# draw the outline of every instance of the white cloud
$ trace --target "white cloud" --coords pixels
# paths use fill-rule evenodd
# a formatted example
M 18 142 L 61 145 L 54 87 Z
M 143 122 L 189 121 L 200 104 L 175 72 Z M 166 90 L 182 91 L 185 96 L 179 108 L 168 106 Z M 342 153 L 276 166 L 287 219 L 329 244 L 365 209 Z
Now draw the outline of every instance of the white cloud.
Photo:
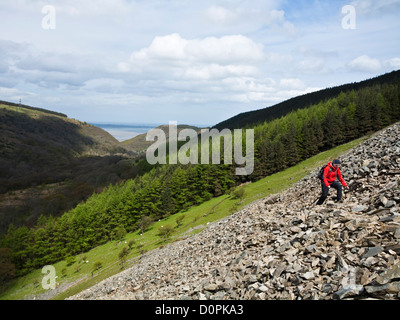
M 385 61 L 384 64 L 387 67 L 393 70 L 394 69 L 400 69 L 400 58 L 398 57 L 396 57 Z
M 246 32 L 250 26 L 254 31 L 254 26 L 261 28 L 267 24 L 271 23 L 271 20 L 280 20 L 280 18 L 274 16 L 281 0 L 271 0 L 267 1 L 263 0 L 252 0 L 250 5 L 249 1 L 242 0 L 220 1 L 208 1 L 206 0 L 201 3 L 208 5 L 204 12 L 205 21 L 215 29 L 221 27 L 229 26 L 233 30 L 240 30 L 240 32 Z
M 19 99 L 20 95 L 20 93 L 17 89 L 11 88 L 4 88 L 0 87 L 0 96 L 5 97 L 5 98 L 14 100 Z
M 134 64 L 161 62 L 168 60 L 179 64 L 183 62 L 199 62 L 220 63 L 224 64 L 233 63 L 242 63 L 248 61 L 259 61 L 264 57 L 263 50 L 263 46 L 242 35 L 238 35 L 224 36 L 219 38 L 213 37 L 209 37 L 202 39 L 194 39 L 188 40 L 181 37 L 178 33 L 168 35 L 155 37 L 150 46 L 132 54 L 131 61 Z
M 167 35 L 155 37 L 149 46 L 132 53 L 129 62 L 120 62 L 117 69 L 124 74 L 141 79 L 136 90 L 146 91 L 148 95 L 150 90 L 154 91 L 168 92 L 168 95 L 176 104 L 183 101 L 191 101 L 195 103 L 212 103 L 216 101 L 247 101 L 251 99 L 258 101 L 263 100 L 264 91 L 268 91 L 272 88 L 267 86 L 259 79 L 260 73 L 259 67 L 265 59 L 264 46 L 255 42 L 249 38 L 242 35 L 233 35 L 218 37 L 210 37 L 191 39 L 185 39 L 179 34 L 175 33 Z M 232 91 L 241 91 L 240 95 Z M 250 91 L 243 93 L 245 89 Z
M 225 91 L 233 93 L 225 98 L 238 103 L 252 103 L 256 102 L 265 104 L 266 105 L 272 105 L 293 97 L 311 92 L 322 89 L 319 87 L 308 87 L 302 80 L 294 78 L 283 78 L 278 81 L 271 78 L 260 78 L 243 77 L 239 78 L 228 78 L 223 80 L 222 84 Z
M 107 92 L 105 93 L 113 92 L 117 92 L 122 88 L 126 85 L 125 84 L 123 80 L 119 80 L 108 78 L 99 78 L 97 79 L 91 79 L 85 82 L 85 85 L 84 90 L 90 90 L 98 92 Z
M 186 59 L 187 55 L 185 51 L 185 48 L 187 44 L 187 40 L 180 37 L 180 35 L 175 33 L 167 36 L 159 36 L 155 37 L 150 46 L 141 50 L 138 52 L 134 52 L 131 56 L 131 60 L 133 63 L 138 62 L 150 62 L 156 60 L 179 60 Z
M 280 82 L 280 86 L 285 89 L 294 90 L 303 90 L 307 87 L 306 86 L 303 81 L 302 81 L 299 79 L 290 78 L 292 79 L 281 79 Z
M 76 65 L 65 63 L 68 61 L 75 61 L 76 57 L 69 55 L 56 55 L 49 53 L 43 55 L 43 54 L 36 53 L 35 55 L 30 55 L 19 61 L 16 65 L 19 69 L 24 70 L 33 70 L 45 72 L 53 72 L 70 73 L 76 71 Z
M 237 16 L 237 13 L 234 12 L 226 8 L 219 6 L 212 5 L 212 6 L 207 9 L 206 12 L 206 17 L 212 22 L 218 24 L 224 24 L 233 22 Z
M 325 63 L 323 59 L 319 58 L 306 58 L 300 62 L 300 70 L 306 73 L 321 73 L 325 72 L 325 68 L 324 65 Z
M 232 77 L 222 80 L 222 84 L 231 90 L 237 92 L 261 92 L 272 93 L 276 88 L 276 81 L 272 79 L 268 78 L 262 79 L 258 79 L 250 77 Z
M 284 10 L 280 10 L 272 9 L 266 16 L 266 17 L 265 21 L 267 25 L 271 27 L 275 30 L 277 30 L 289 37 L 294 37 L 297 35 L 297 31 L 294 24 L 286 20 L 285 16 L 285 12 Z
M 40 97 L 37 93 L 29 92 L 25 90 L 23 91 L 13 88 L 8 88 L 0 87 L 0 99 L 3 100 L 14 102 L 19 102 L 21 98 L 21 102 L 24 103 L 25 101 L 29 101 L 36 98 L 42 98 L 44 97 Z
M 226 65 L 210 64 L 208 65 L 190 67 L 184 70 L 183 74 L 184 78 L 189 79 L 201 79 L 205 80 L 214 79 L 219 79 L 235 76 L 252 76 L 258 73 L 258 69 L 252 66 L 240 65 Z M 180 73 L 175 73 L 178 75 Z
M 372 58 L 366 55 L 361 55 L 363 56 L 360 56 L 348 63 L 348 65 L 351 69 L 355 71 L 368 72 L 373 73 L 378 72 L 381 70 L 382 66 L 379 60 L 374 58 Z
M 275 9 L 270 11 L 268 16 L 267 17 L 266 22 L 269 24 L 275 22 L 284 22 L 284 18 L 285 12 L 282 10 L 275 10 Z

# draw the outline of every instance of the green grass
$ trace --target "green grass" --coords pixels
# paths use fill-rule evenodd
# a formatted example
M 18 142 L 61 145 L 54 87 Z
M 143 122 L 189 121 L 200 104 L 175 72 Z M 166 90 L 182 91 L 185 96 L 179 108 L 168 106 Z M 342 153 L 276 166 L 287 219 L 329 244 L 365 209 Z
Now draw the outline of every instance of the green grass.
M 271 194 L 275 194 L 287 189 L 315 169 L 346 152 L 366 139 L 362 138 L 353 141 L 317 155 L 281 172 L 244 186 L 245 192 L 243 199 L 235 199 L 230 195 L 225 195 L 210 200 L 202 204 L 156 222 L 142 235 L 138 232 L 127 234 L 123 241 L 113 241 L 95 248 L 88 252 L 76 257 L 74 263 L 68 266 L 66 261 L 62 261 L 54 265 L 58 277 L 57 282 L 61 285 L 75 282 L 73 286 L 58 295 L 54 299 L 63 299 L 78 293 L 123 270 L 120 264 L 119 255 L 123 247 L 127 247 L 130 240 L 135 242 L 125 264 L 124 269 L 134 264 L 140 255 L 166 244 L 158 235 L 159 229 L 168 225 L 173 228 L 173 233 L 167 242 L 173 242 L 200 232 L 210 223 L 221 219 L 241 209 L 247 205 Z M 14 280 L 0 296 L 0 300 L 20 300 L 29 295 L 37 295 L 44 292 L 41 283 L 44 276 L 39 269 L 21 278 Z M 103 267 L 92 274 L 93 264 L 100 260 Z M 181 226 L 177 227 L 176 218 L 184 216 Z

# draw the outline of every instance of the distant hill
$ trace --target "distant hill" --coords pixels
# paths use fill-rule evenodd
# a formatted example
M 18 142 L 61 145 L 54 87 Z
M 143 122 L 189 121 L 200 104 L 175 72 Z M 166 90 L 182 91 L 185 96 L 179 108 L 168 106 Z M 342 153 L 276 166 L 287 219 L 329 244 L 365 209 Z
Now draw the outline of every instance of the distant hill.
M 242 128 L 247 126 L 251 127 L 283 116 L 293 111 L 306 108 L 310 106 L 337 96 L 342 92 L 346 93 L 353 90 L 357 90 L 376 85 L 376 84 L 393 83 L 400 81 L 400 70 L 398 70 L 364 81 L 347 84 L 325 89 L 318 91 L 295 97 L 277 104 L 273 106 L 253 111 L 245 112 L 228 119 L 217 124 L 214 127 L 220 130 L 227 128 L 229 129 Z
M 57 215 L 72 207 L 89 196 L 94 192 L 101 189 L 111 183 L 117 183 L 126 178 L 132 178 L 139 172 L 139 168 L 132 164 L 133 153 L 127 150 L 111 135 L 102 129 L 78 120 L 68 118 L 66 115 L 42 109 L 5 102 L 0 102 L 0 233 L 6 229 L 11 222 L 18 225 L 27 222 L 34 223 L 40 214 Z
M 146 137 L 147 133 L 143 134 L 141 134 L 131 139 L 122 142 L 121 144 L 127 149 L 134 152 L 138 152 L 141 153 L 146 151 L 148 147 L 152 145 L 155 142 L 150 141 L 146 141 Z M 184 129 L 192 129 L 199 133 L 200 133 L 201 128 L 195 127 L 196 126 L 184 125 L 177 125 L 178 135 L 180 131 Z M 167 125 L 161 125 L 156 128 L 156 129 L 160 129 L 164 131 L 165 132 L 167 141 L 169 140 L 169 126 Z

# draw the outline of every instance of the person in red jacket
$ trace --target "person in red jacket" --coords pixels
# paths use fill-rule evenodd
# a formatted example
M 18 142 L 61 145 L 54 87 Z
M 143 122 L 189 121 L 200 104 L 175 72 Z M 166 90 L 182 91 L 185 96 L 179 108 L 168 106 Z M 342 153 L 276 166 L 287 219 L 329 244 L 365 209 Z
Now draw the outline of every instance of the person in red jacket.
M 340 202 L 342 201 L 342 184 L 345 188 L 349 189 L 346 183 L 342 177 L 340 169 L 340 162 L 337 158 L 327 164 L 324 170 L 323 180 L 321 181 L 322 193 L 317 203 L 317 205 L 323 204 L 328 195 L 330 187 L 334 187 L 337 191 L 337 201 Z M 340 183 L 335 179 L 339 179 Z

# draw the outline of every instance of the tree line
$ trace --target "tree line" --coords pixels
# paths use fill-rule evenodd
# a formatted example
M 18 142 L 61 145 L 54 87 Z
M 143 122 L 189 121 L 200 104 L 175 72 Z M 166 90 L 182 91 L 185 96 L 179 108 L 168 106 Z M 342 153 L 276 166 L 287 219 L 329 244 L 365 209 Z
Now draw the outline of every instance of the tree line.
M 337 97 L 325 100 L 306 109 L 299 109 L 279 118 L 254 127 L 255 131 L 255 170 L 249 178 L 255 180 L 280 171 L 310 157 L 339 145 L 376 131 L 395 122 L 400 120 L 400 81 L 390 84 L 378 84 L 357 90 L 352 90 L 346 93 L 341 92 Z
M 16 228 L 11 225 L 6 236 L 2 239 L 1 247 L 12 249 L 12 259 L 18 276 L 29 271 L 87 251 L 99 245 L 116 239 L 121 232 L 132 232 L 141 228 L 140 222 L 143 217 L 148 217 L 155 221 L 225 193 L 234 186 L 235 182 L 230 166 L 226 165 L 192 165 L 186 166 L 172 165 L 170 166 L 160 166 L 145 175 L 118 185 L 111 185 L 102 192 L 93 195 L 87 200 L 58 218 L 41 216 L 34 228 L 22 227 Z

